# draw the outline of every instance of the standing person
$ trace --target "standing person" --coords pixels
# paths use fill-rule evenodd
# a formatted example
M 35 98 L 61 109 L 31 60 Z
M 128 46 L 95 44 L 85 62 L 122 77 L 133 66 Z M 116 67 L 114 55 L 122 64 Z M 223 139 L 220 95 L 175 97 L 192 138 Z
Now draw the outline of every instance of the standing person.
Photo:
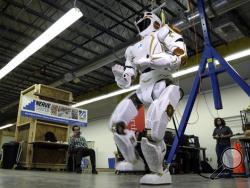
M 81 136 L 80 127 L 78 126 L 72 126 L 73 136 L 70 137 L 69 142 L 69 152 L 74 154 L 76 155 L 75 159 L 76 167 L 76 171 L 77 173 L 81 173 L 81 161 L 83 157 L 90 156 L 90 159 L 92 167 L 92 174 L 96 174 L 98 173 L 96 169 L 96 162 L 95 151 L 87 146 L 87 143 L 84 137 Z
M 213 138 L 216 139 L 217 142 L 216 147 L 217 161 L 218 165 L 218 169 L 221 169 L 222 161 L 221 163 L 221 158 L 224 151 L 231 146 L 230 141 L 230 137 L 232 137 L 233 133 L 231 129 L 227 126 L 224 120 L 225 119 L 219 118 L 215 118 L 214 121 L 215 128 L 213 134 Z

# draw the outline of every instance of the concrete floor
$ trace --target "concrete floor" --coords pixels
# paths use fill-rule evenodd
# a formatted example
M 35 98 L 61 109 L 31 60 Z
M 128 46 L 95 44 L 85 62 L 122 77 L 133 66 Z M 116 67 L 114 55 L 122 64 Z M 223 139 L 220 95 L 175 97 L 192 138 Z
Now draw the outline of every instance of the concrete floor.
M 136 188 L 134 187 L 147 188 L 152 187 L 152 186 L 142 185 L 137 184 L 141 176 L 137 175 L 116 175 L 113 173 L 106 172 L 102 172 L 97 175 L 87 174 L 80 174 L 61 172 L 28 171 L 8 170 L 0 169 L 0 188 L 11 188 L 15 187 L 22 188 L 72 188 L 82 187 L 80 188 Z M 220 180 L 207 180 L 202 178 L 197 175 L 174 175 L 173 178 L 173 185 L 154 186 L 158 188 L 202 188 L 220 188 L 224 187 L 229 188 L 250 188 L 250 178 L 218 179 Z

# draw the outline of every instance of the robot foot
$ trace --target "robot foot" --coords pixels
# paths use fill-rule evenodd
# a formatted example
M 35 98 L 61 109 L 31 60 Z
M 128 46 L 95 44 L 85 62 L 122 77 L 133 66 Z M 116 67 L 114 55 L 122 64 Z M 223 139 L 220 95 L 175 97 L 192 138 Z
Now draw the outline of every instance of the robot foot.
M 154 173 L 156 174 L 147 174 L 143 176 L 140 180 L 140 184 L 144 184 L 157 185 L 166 184 L 170 184 L 172 183 L 172 179 L 170 174 L 168 170 L 165 170 L 162 175 L 158 174 Z
M 134 163 L 133 164 L 129 162 L 125 161 L 118 162 L 116 166 L 116 170 L 121 172 L 125 171 L 123 172 L 136 171 L 143 171 L 145 170 L 143 161 L 141 160 L 139 160 Z

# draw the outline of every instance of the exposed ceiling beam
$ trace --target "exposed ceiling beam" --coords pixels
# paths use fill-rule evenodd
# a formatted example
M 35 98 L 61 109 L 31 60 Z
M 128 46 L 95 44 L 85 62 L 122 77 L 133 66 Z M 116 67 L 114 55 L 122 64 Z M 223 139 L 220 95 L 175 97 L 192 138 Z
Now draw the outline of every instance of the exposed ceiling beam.
M 53 22 L 57 21 L 45 15 L 30 8 L 29 7 L 22 4 L 13 0 L 3 0 L 10 4 L 21 9 L 25 9 L 26 12 L 34 16 L 39 17 L 39 18 L 51 23 L 55 23 Z M 71 28 L 66 29 L 71 32 L 75 33 L 79 36 L 80 36 L 89 40 L 90 39 L 94 42 L 99 45 L 101 45 L 107 48 L 111 48 L 112 47 L 98 40 L 92 40 L 92 37 L 86 34 L 81 32 L 78 30 Z M 18 18 L 13 19 L 15 20 Z
M 112 50 L 105 54 L 93 59 L 87 62 L 88 66 L 84 66 L 79 69 L 75 70 L 73 74 L 73 77 L 80 77 L 87 74 L 92 71 L 97 69 L 110 63 L 124 56 L 124 52 L 127 47 L 132 44 L 138 41 L 139 38 L 134 38 L 131 40 L 126 42 L 115 47 L 116 50 Z M 239 6 L 244 4 L 245 3 L 249 2 L 249 0 L 240 0 L 242 1 L 234 0 L 225 0 L 219 2 L 217 1 L 212 4 L 214 10 L 215 10 L 218 15 L 220 15 Z M 194 11 L 194 12 L 187 16 L 187 19 L 181 19 L 176 21 L 174 25 L 182 30 L 184 30 L 190 27 L 192 23 L 196 23 L 195 24 L 199 23 L 199 15 L 198 11 Z M 57 87 L 67 82 L 63 77 L 55 82 L 50 85 Z M 206 10 L 208 17 L 210 17 L 214 16 L 212 12 L 208 7 Z M 14 103 L 1 109 L 1 111 L 5 111 L 7 109 L 12 106 L 16 106 L 14 105 L 18 103 Z
M 72 58 L 76 58 L 82 61 L 87 61 L 88 59 L 88 58 L 81 56 L 78 55 L 70 52 L 66 50 L 61 47 L 55 46 L 56 45 L 47 44 L 47 46 L 49 46 L 51 50 L 48 51 L 53 51 L 57 50 L 58 51 L 65 56 L 65 54 L 66 54 L 72 57 Z M 17 31 L 13 29 L 7 28 L 3 25 L 0 25 L 0 30 L 4 32 L 9 32 L 13 34 L 26 39 L 30 41 L 33 41 L 35 38 L 29 36 L 21 32 Z M 53 61 L 51 62 L 55 61 L 55 59 L 63 59 L 61 60 L 69 63 L 67 64 L 74 65 L 79 65 L 79 63 L 77 63 L 64 59 L 66 58 L 61 58 L 52 54 L 53 53 L 46 53 L 40 50 L 41 51 L 37 52 L 48 56 L 54 59 Z
M 92 1 L 80 0 L 78 1 L 81 2 L 85 5 L 86 5 L 91 8 L 97 11 L 98 12 L 99 12 L 108 18 L 112 20 L 112 22 L 115 21 L 117 23 L 121 23 L 119 22 L 121 21 L 116 18 L 112 16 L 105 11 L 104 12 L 105 8 L 105 5 L 100 9 L 90 3 Z M 136 33 L 137 33 L 137 31 L 134 26 L 128 25 L 122 22 L 121 24 L 124 28 L 128 29 L 133 32 Z M 120 17 L 121 19 L 121 16 Z
M 84 15 L 83 15 L 81 19 L 80 17 L 80 21 L 81 21 L 85 24 L 87 24 L 101 31 L 118 40 L 122 42 L 126 42 L 126 39 L 125 38 L 110 30 L 97 23 L 91 18 L 89 18 Z M 43 2 L 48 4 L 54 8 L 63 12 L 66 12 L 67 10 L 67 8 L 62 7 L 58 5 L 58 3 L 48 0 L 42 0 Z
M 117 46 L 115 51 L 113 50 L 112 50 L 104 56 L 101 56 L 95 60 L 91 60 L 87 63 L 88 65 L 74 71 L 73 76 L 78 77 L 82 76 L 89 73 L 90 72 L 110 63 L 116 60 L 117 59 L 122 58 L 126 49 L 129 45 L 131 45 L 139 40 L 139 36 L 127 42 Z M 220 15 L 235 8 L 244 4 L 245 3 L 250 2 L 250 0 L 244 0 L 240 1 L 236 0 L 223 0 L 225 1 L 216 2 L 212 4 L 213 8 L 216 12 L 219 16 Z M 182 30 L 184 30 L 190 28 L 194 24 L 198 24 L 200 20 L 198 10 L 197 10 L 187 16 L 187 19 L 182 18 L 182 19 L 175 21 L 174 25 Z M 64 83 L 65 79 L 63 78 L 51 84 L 52 86 L 56 87 Z M 206 12 L 208 17 L 210 17 L 214 16 L 210 9 L 208 8 L 207 7 Z

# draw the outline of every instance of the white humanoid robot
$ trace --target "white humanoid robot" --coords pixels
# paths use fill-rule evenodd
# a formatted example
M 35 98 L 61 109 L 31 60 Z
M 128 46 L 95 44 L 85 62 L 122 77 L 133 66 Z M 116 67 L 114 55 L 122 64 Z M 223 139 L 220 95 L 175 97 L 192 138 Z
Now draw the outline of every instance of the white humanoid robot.
M 180 90 L 179 86 L 173 84 L 171 72 L 179 68 L 182 64 L 186 63 L 187 55 L 186 46 L 181 35 L 174 29 L 165 24 L 163 25 L 160 19 L 154 14 L 150 12 L 145 12 L 135 20 L 135 24 L 142 39 L 137 43 L 127 48 L 125 55 L 126 60 L 125 67 L 118 65 L 113 65 L 112 70 L 116 81 L 119 87 L 124 88 L 129 88 L 138 71 L 140 75 L 139 87 L 136 92 L 131 94 L 119 103 L 112 115 L 110 121 L 110 128 L 114 134 L 114 140 L 125 159 L 125 163 L 129 163 L 135 165 L 142 160 L 135 149 L 136 141 L 135 133 L 133 131 L 126 129 L 127 124 L 136 116 L 141 105 L 148 107 L 145 124 L 145 136 L 141 141 L 141 148 L 146 161 L 152 173 L 144 175 L 140 180 L 140 184 L 168 184 L 172 182 L 170 174 L 168 170 L 163 168 L 163 161 L 166 151 L 166 147 L 163 139 L 166 127 L 174 112 L 180 99 Z

